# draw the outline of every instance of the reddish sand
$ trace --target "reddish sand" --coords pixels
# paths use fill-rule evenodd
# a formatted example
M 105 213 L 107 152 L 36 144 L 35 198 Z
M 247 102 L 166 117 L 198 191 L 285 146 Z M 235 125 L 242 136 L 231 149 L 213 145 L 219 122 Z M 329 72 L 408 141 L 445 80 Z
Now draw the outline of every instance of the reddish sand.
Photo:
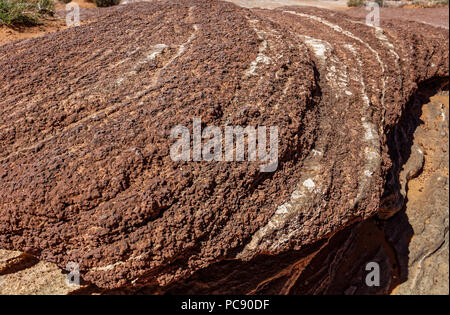
M 391 20 L 401 20 L 414 21 L 448 29 L 449 29 L 449 11 L 448 7 L 442 7 L 438 8 L 380 8 L 380 17 L 381 23 Z M 347 13 L 353 16 L 362 18 L 367 15 L 367 11 L 363 8 L 354 8 L 347 10 Z
M 46 33 L 50 33 L 58 31 L 63 29 L 67 27 L 65 21 L 56 15 L 54 18 L 49 18 L 44 21 L 42 25 L 39 25 L 31 27 L 9 27 L 0 25 L 0 45 L 11 41 L 20 40 L 40 36 Z M 79 4 L 80 8 L 85 8 L 87 9 L 96 8 L 96 4 L 83 0 L 72 0 Z M 61 2 L 55 2 L 55 11 L 65 11 L 65 4 Z

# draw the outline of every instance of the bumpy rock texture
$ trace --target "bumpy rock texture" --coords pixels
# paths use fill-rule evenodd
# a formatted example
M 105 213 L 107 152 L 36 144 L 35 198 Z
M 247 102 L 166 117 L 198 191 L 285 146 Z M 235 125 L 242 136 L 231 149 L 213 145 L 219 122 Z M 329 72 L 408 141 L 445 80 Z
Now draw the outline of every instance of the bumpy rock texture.
M 397 180 L 400 171 L 396 157 L 390 150 L 390 137 L 421 82 L 448 77 L 448 31 L 410 22 L 388 23 L 379 28 L 365 25 L 362 20 L 326 10 L 293 7 L 274 10 L 244 9 L 229 3 L 193 0 L 135 4 L 112 11 L 89 24 L 34 39 L 0 46 L 0 248 L 23 251 L 64 268 L 68 262 L 78 262 L 83 278 L 101 288 L 144 288 L 149 293 L 312 293 L 355 292 L 356 287 L 330 287 L 346 259 L 342 248 L 359 251 L 352 239 L 366 239 L 367 259 L 383 255 L 394 255 L 386 244 L 372 244 L 373 233 L 380 233 L 375 221 L 358 222 L 371 218 L 380 211 L 392 215 L 403 201 Z M 260 173 L 259 162 L 175 162 L 170 159 L 171 129 L 178 124 L 192 128 L 192 118 L 199 117 L 204 125 L 279 126 L 279 165 L 274 173 Z M 389 291 L 394 285 L 390 279 L 382 287 Z M 395 268 L 381 268 L 388 273 L 396 273 Z

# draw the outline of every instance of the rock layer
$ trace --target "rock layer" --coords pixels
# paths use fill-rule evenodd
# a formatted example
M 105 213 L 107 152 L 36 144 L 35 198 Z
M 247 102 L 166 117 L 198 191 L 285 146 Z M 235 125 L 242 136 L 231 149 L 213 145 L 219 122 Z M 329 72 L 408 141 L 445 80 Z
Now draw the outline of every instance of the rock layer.
M 420 173 L 410 179 L 405 190 L 407 200 L 406 209 L 403 214 L 393 218 L 387 224 L 388 239 L 394 245 L 396 252 L 402 253 L 404 257 L 409 257 L 401 262 L 402 283 L 394 290 L 394 294 L 449 294 L 449 248 L 448 244 L 449 218 L 449 175 L 448 170 L 449 160 L 448 147 L 449 149 L 448 127 L 449 99 L 447 90 L 446 95 L 438 94 L 428 99 L 427 95 L 421 95 L 422 100 L 416 99 L 415 106 L 412 106 L 413 113 L 410 117 L 420 117 L 419 125 L 414 132 L 413 145 L 409 159 L 402 171 L 410 173 L 410 165 L 420 165 Z M 410 226 L 410 232 L 405 234 L 414 234 L 411 239 L 404 242 L 405 236 L 400 231 L 399 226 L 403 226 L 406 218 Z M 426 104 L 418 108 L 424 101 Z
M 412 23 L 386 24 L 383 29 L 366 25 L 360 20 L 326 10 L 293 7 L 274 10 L 246 9 L 225 2 L 192 0 L 134 4 L 115 10 L 89 24 L 33 39 L 0 46 L 0 248 L 21 250 L 63 267 L 69 262 L 78 262 L 83 278 L 102 288 L 145 286 L 165 287 L 198 271 L 223 264 L 240 264 L 247 268 L 262 261 L 282 263 L 277 279 L 305 267 L 332 239 L 333 235 L 354 223 L 372 217 L 395 189 L 385 185 L 387 175 L 393 171 L 387 136 L 397 123 L 420 82 L 433 78 L 448 77 L 448 31 Z M 205 126 L 277 126 L 279 131 L 278 168 L 274 173 L 260 173 L 259 162 L 175 162 L 170 158 L 171 130 L 176 124 L 191 128 L 194 117 L 200 118 Z M 254 272 L 274 270 L 267 266 Z

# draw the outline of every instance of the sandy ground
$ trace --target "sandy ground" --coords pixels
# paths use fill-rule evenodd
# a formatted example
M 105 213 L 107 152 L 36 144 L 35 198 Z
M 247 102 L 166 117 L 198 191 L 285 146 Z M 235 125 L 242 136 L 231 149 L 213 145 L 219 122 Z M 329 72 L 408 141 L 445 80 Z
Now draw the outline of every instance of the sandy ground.
M 80 8 L 96 8 L 96 6 L 93 2 L 89 2 L 86 0 L 72 0 L 72 2 L 74 2 L 78 4 Z M 65 8 L 66 4 L 58 1 L 55 5 L 55 9 L 56 11 L 61 10 L 65 10 Z
M 390 20 L 399 20 L 414 21 L 448 29 L 449 29 L 449 11 L 448 7 L 443 7 L 439 8 L 380 8 L 380 23 L 386 22 Z M 357 17 L 363 18 L 367 15 L 367 11 L 363 8 L 351 8 L 346 11 L 347 14 Z
M 252 8 L 258 7 L 259 8 L 265 8 L 272 9 L 277 7 L 286 6 L 293 6 L 297 5 L 302 6 L 310 6 L 329 9 L 338 10 L 343 10 L 348 9 L 346 4 L 346 0 L 278 0 L 274 1 L 268 0 L 224 0 L 227 1 L 232 2 L 243 7 Z
M 46 20 L 44 24 L 31 27 L 13 27 L 0 26 L 0 45 L 4 44 L 11 41 L 27 39 L 28 38 L 40 36 L 44 34 L 53 32 L 61 30 L 65 28 L 67 24 L 63 20 L 56 18 L 52 18 L 47 20 Z
M 48 18 L 42 25 L 38 25 L 33 27 L 9 27 L 0 25 L 0 45 L 11 41 L 27 39 L 28 38 L 40 36 L 44 34 L 59 31 L 67 27 L 64 19 L 57 16 L 53 18 Z M 88 2 L 85 0 L 72 0 L 79 4 L 80 8 L 84 9 L 96 8 L 95 4 Z M 65 11 L 65 4 L 61 2 L 55 2 L 55 11 Z

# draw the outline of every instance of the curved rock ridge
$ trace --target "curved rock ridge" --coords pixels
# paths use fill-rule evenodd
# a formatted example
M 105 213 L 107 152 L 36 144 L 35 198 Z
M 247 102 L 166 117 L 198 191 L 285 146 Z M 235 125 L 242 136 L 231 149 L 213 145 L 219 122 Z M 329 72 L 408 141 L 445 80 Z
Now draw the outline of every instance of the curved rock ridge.
M 220 1 L 187 0 L 131 4 L 110 12 L 89 24 L 36 38 L 0 46 L 0 248 L 24 251 L 64 267 L 69 261 L 78 263 L 84 279 L 102 288 L 148 285 L 165 286 L 218 262 L 233 260 L 247 262 L 259 257 L 303 250 L 308 261 L 317 253 L 304 248 L 321 248 L 332 235 L 351 224 L 376 215 L 385 194 L 385 180 L 391 165 L 386 139 L 420 82 L 437 77 L 448 77 L 448 31 L 422 25 L 417 33 L 408 31 L 415 23 L 386 24 L 384 29 L 368 26 L 361 21 L 342 14 L 319 9 L 292 7 L 274 10 L 246 9 Z M 278 126 L 278 167 L 274 173 L 261 173 L 259 162 L 173 161 L 170 154 L 172 128 L 180 124 L 192 130 L 193 118 L 201 118 L 202 126 Z

